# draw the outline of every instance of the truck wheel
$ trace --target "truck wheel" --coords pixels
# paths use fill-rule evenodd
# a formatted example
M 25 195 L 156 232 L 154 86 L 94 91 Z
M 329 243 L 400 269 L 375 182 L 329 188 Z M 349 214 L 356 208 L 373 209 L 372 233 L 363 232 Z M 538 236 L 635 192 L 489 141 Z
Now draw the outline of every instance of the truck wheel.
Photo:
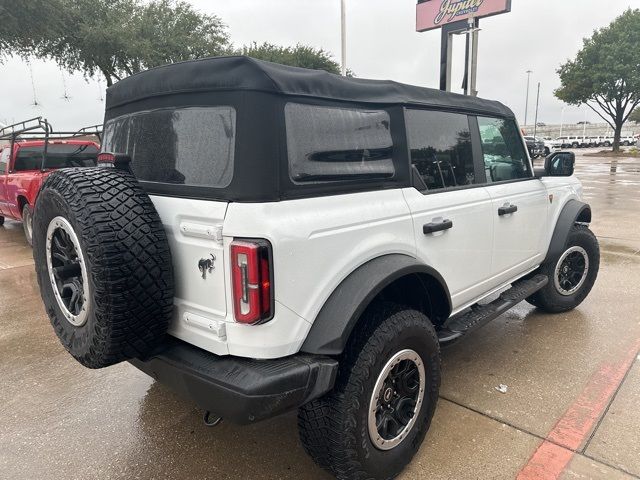
M 366 319 L 353 334 L 342 357 L 334 391 L 301 407 L 298 417 L 300 436 L 304 448 L 316 463 L 339 479 L 391 479 L 401 472 L 417 451 L 430 425 L 437 401 L 440 382 L 440 366 L 439 345 L 435 331 L 429 319 L 420 312 L 386 302 L 368 311 Z
M 573 142 L 571 145 L 572 148 L 577 149 L 579 146 L 580 145 L 576 142 Z
M 28 244 L 31 246 L 33 245 L 32 239 L 33 227 L 33 215 L 32 210 L 29 204 L 25 204 L 22 210 L 22 217 L 23 227 L 25 234 L 26 239 Z
M 159 217 L 151 201 L 131 174 L 108 168 L 61 169 L 48 176 L 39 194 L 33 219 L 33 241 L 36 272 L 42 298 L 54 329 L 64 347 L 81 363 L 90 368 L 102 368 L 131 358 L 144 356 L 160 343 L 165 335 L 172 311 L 173 297 L 173 275 L 169 245 Z
M 598 242 L 594 234 L 584 225 L 575 224 L 572 228 L 564 251 L 560 256 L 541 266 L 540 271 L 548 276 L 549 280 L 547 285 L 526 300 L 531 304 L 549 313 L 558 313 L 572 310 L 584 300 L 591 290 L 598 275 L 600 255 Z

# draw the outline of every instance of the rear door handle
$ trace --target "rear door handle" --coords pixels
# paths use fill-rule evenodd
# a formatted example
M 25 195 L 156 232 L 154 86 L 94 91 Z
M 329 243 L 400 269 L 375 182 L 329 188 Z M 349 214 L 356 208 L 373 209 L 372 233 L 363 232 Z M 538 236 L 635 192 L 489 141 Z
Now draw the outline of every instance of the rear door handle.
M 450 219 L 446 219 L 441 221 L 428 223 L 423 226 L 423 232 L 425 235 L 441 231 L 447 230 L 452 228 L 453 223 Z
M 501 216 L 514 213 L 518 210 L 518 206 L 511 204 L 506 204 L 501 207 L 499 207 L 498 211 L 498 215 Z

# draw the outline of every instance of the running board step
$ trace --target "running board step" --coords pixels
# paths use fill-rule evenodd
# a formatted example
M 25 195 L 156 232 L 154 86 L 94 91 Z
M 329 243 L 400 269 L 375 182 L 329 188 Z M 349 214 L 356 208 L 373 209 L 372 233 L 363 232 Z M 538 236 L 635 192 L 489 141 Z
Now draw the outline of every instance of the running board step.
M 457 340 L 471 332 L 476 330 L 485 325 L 537 291 L 544 287 L 549 281 L 548 277 L 542 274 L 526 279 L 517 281 L 512 284 L 511 288 L 505 291 L 495 300 L 485 305 L 475 306 L 470 310 L 452 317 L 446 321 L 438 333 L 439 340 L 442 345 L 450 343 Z

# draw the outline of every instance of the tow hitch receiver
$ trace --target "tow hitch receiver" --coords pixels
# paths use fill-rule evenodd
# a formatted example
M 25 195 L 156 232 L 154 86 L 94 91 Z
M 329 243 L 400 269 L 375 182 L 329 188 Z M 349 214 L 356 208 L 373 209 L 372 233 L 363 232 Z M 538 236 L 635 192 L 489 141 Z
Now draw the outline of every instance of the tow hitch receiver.
M 205 411 L 203 418 L 204 424 L 209 427 L 215 427 L 221 423 L 223 419 L 221 417 L 214 415 L 212 415 L 210 411 Z

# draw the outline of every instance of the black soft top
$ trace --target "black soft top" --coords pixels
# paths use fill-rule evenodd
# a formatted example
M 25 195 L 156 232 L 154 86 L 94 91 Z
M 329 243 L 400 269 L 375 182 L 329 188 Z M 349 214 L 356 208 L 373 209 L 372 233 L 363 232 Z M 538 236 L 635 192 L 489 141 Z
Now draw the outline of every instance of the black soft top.
M 498 102 L 385 80 L 375 80 L 343 77 L 323 71 L 281 65 L 244 56 L 206 58 L 162 66 L 126 78 L 107 89 L 106 110 L 112 109 L 133 102 L 154 97 L 185 93 L 235 91 L 256 91 L 291 96 L 299 96 L 322 99 L 375 104 L 404 105 L 416 105 L 463 110 L 514 118 L 513 112 L 504 105 Z

